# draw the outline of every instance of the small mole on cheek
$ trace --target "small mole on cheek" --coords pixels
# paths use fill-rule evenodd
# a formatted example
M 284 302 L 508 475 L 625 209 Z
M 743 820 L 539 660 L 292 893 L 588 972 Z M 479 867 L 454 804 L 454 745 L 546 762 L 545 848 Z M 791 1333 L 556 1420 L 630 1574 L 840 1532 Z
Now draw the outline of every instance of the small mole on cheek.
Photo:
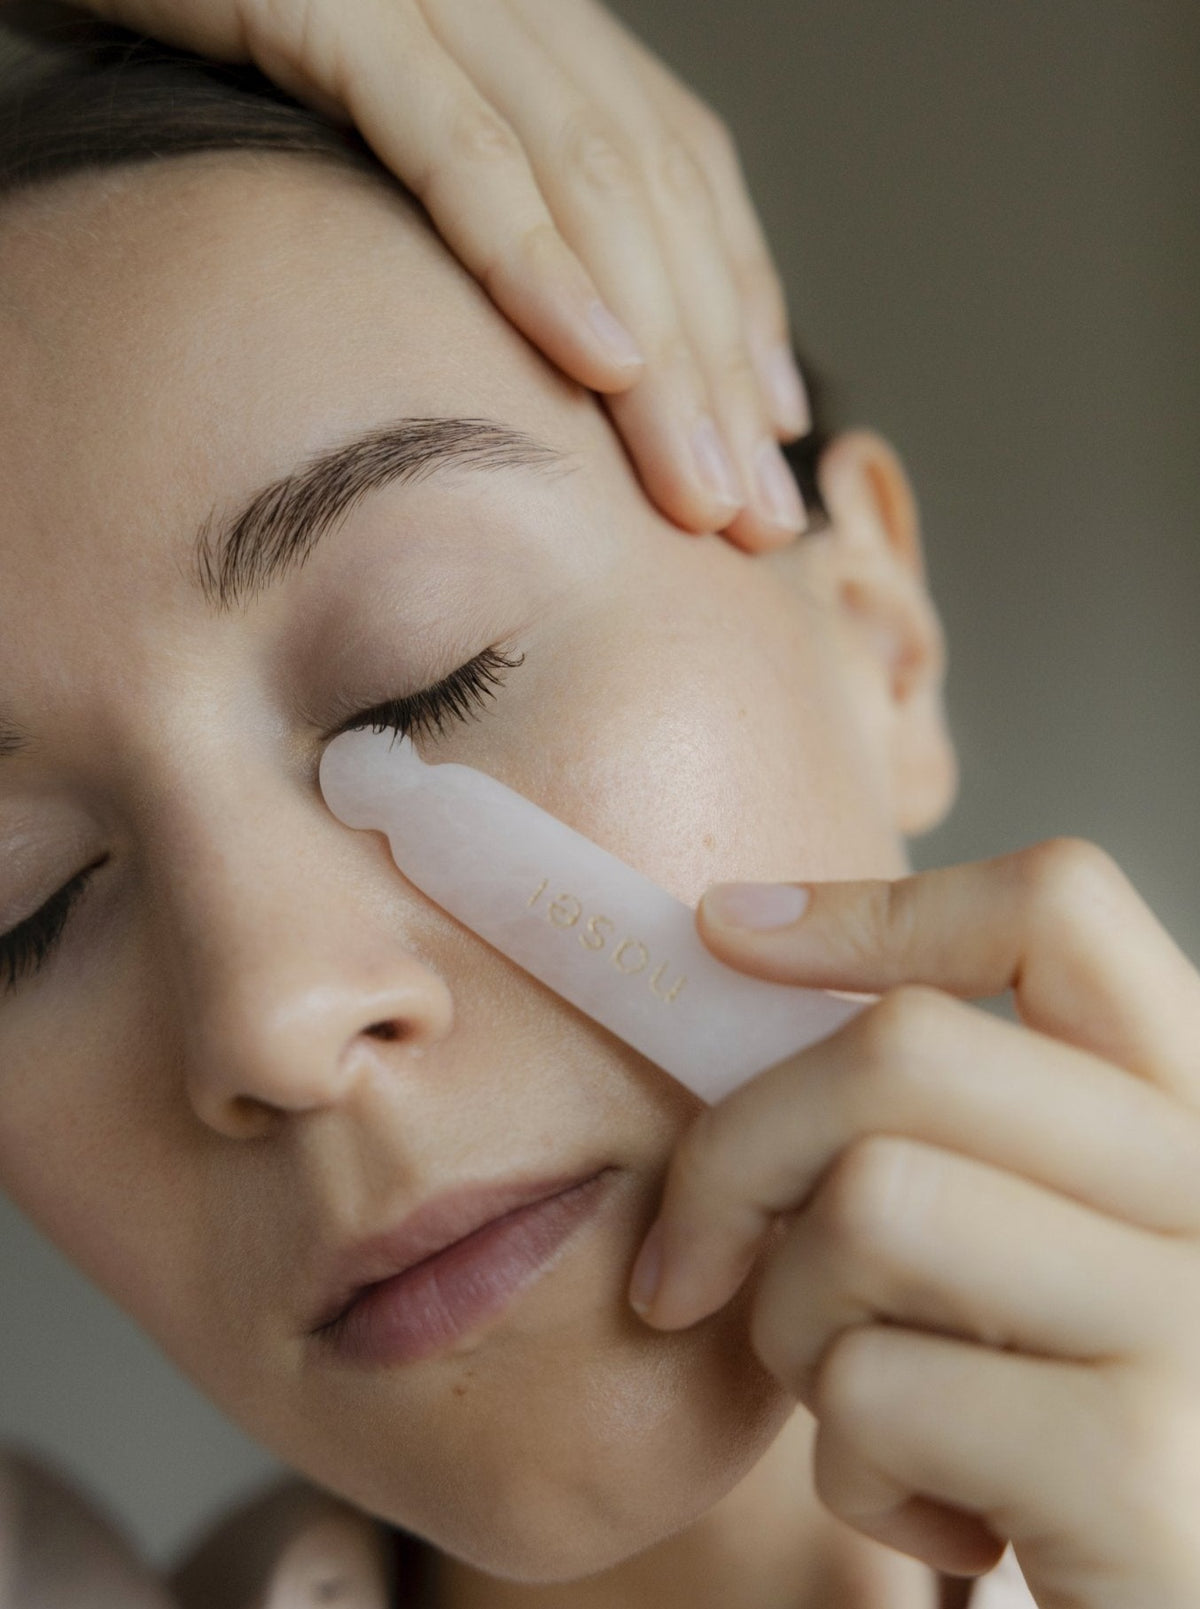
M 702 840 L 703 846 L 707 850 L 711 851 L 715 849 L 715 837 L 711 834 L 705 834 Z

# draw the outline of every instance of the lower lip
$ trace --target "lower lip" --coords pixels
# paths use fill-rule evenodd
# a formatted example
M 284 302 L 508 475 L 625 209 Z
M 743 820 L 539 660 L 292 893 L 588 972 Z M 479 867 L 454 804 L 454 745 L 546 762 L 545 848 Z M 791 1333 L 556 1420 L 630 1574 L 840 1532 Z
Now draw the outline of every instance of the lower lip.
M 497 1218 L 436 1255 L 371 1288 L 358 1299 L 327 1339 L 342 1361 L 375 1366 L 411 1363 L 434 1355 L 500 1312 L 521 1292 L 538 1279 L 567 1238 L 598 1207 L 614 1172 L 609 1168 L 562 1192 Z

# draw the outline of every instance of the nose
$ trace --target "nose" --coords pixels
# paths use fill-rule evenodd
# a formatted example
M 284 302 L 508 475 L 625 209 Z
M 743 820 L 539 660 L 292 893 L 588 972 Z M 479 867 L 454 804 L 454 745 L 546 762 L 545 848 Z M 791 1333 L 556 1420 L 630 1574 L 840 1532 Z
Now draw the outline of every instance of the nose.
M 192 857 L 185 887 L 175 889 L 173 917 L 182 965 L 179 994 L 185 1084 L 192 1109 L 206 1126 L 229 1138 L 254 1138 L 277 1126 L 281 1115 L 311 1113 L 346 1103 L 365 1082 L 411 1075 L 422 1055 L 449 1034 L 454 1018 L 452 994 L 444 978 L 405 944 L 405 928 L 414 916 L 413 898 L 396 879 L 395 898 L 379 898 L 383 845 L 331 825 L 336 840 L 298 866 L 295 843 L 285 865 L 272 865 L 258 852 L 248 866 L 226 845 L 220 857 Z
M 268 979 L 261 970 L 225 998 L 211 1019 L 199 1053 L 188 1056 L 187 1091 L 195 1113 L 208 1127 L 233 1139 L 261 1135 L 283 1113 L 308 1113 L 345 1103 L 365 1080 L 390 1077 L 447 1034 L 453 1021 L 452 1001 L 444 980 L 409 956 L 393 956 L 386 979 L 373 982 L 274 966 Z

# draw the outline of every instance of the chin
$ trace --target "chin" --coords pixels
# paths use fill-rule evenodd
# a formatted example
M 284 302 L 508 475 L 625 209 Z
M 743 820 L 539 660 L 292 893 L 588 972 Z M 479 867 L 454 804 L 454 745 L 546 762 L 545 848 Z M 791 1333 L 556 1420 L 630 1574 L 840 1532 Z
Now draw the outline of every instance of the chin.
M 761 1461 L 798 1408 L 794 1396 L 760 1363 L 749 1341 L 752 1280 L 725 1309 L 685 1331 L 653 1332 L 611 1296 L 616 1284 L 588 1265 L 579 1274 L 579 1288 L 563 1293 L 555 1322 L 543 1311 L 412 1377 L 337 1373 L 322 1379 L 299 1413 L 295 1398 L 274 1405 L 262 1393 L 212 1396 L 257 1440 L 310 1480 L 378 1519 L 421 1537 L 439 1552 L 489 1577 L 529 1585 L 564 1583 L 604 1573 L 687 1530 L 732 1493 Z
M 489 1576 L 527 1585 L 566 1583 L 607 1571 L 691 1527 L 732 1492 L 758 1464 L 797 1409 L 795 1399 L 760 1364 L 747 1345 L 743 1317 L 731 1324 L 728 1312 L 685 1332 L 641 1341 L 641 1357 L 623 1371 L 609 1360 L 587 1381 L 582 1398 L 560 1415 L 559 1432 L 544 1459 L 531 1458 L 532 1438 L 515 1458 L 489 1460 L 417 1526 L 400 1518 L 442 1552 Z

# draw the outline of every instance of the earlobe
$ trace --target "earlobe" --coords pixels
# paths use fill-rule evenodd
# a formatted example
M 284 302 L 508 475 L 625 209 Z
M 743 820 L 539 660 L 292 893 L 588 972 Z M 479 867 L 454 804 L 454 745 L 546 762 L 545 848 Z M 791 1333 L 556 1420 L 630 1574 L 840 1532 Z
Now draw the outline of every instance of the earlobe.
M 872 743 L 877 745 L 891 782 L 896 828 L 906 836 L 928 831 L 947 815 L 957 790 L 957 762 L 945 720 L 942 695 L 946 661 L 944 630 L 927 587 L 917 505 L 905 468 L 892 446 L 874 432 L 856 431 L 837 437 L 822 456 L 817 475 L 830 520 L 821 566 L 827 599 L 842 637 Z

